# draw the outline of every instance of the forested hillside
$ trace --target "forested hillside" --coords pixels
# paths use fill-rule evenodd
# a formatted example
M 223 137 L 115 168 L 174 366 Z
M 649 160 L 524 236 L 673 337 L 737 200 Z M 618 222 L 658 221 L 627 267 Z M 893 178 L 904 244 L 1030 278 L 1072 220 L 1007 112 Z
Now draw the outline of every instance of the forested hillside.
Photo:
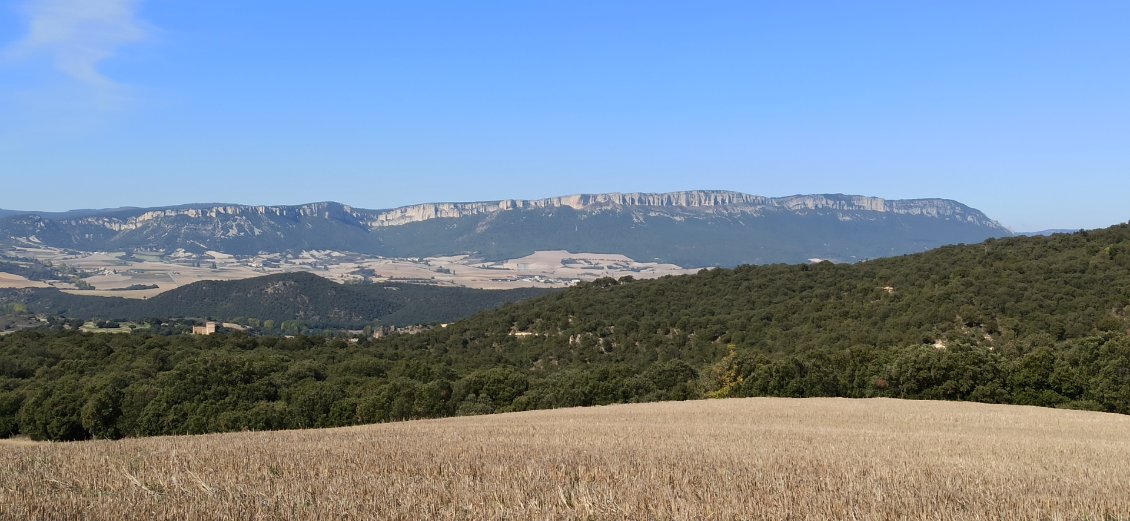
M 340 340 L 251 338 L 239 334 L 206 338 L 82 335 L 75 333 L 26 332 L 0 338 L 0 433 L 57 439 L 340 425 L 410 418 L 635 401 L 759 395 L 929 398 L 1040 405 L 1130 413 L 1130 224 L 1066 235 L 1004 239 L 852 265 L 784 265 L 707 270 L 696 275 L 643 281 L 603 279 L 552 295 L 512 305 L 418 335 L 400 335 L 350 345 Z
M 521 342 L 553 348 L 579 344 L 601 346 L 610 353 L 661 350 L 665 345 L 679 353 L 696 346 L 731 344 L 763 353 L 790 353 L 858 346 L 886 347 L 962 340 L 1001 349 L 1052 345 L 1056 342 L 1100 333 L 1124 331 L 1130 324 L 1130 226 L 1051 237 L 992 240 L 977 245 L 944 247 L 927 253 L 855 264 L 744 266 L 731 270 L 705 270 L 694 276 L 645 281 L 602 279 L 573 290 L 462 323 L 455 329 L 438 335 L 465 335 L 480 345 L 497 343 L 499 335 L 511 330 L 536 333 Z
M 230 281 L 201 281 L 168 291 L 147 300 L 67 294 L 51 288 L 0 289 L 0 304 L 21 304 L 29 311 L 86 320 L 143 320 L 148 318 L 191 317 L 246 322 L 249 318 L 256 322 L 292 323 L 305 328 L 359 328 L 377 321 L 384 325 L 400 326 L 451 322 L 503 304 L 546 294 L 548 289 L 485 290 L 400 283 L 349 285 L 339 284 L 310 273 L 294 272 Z

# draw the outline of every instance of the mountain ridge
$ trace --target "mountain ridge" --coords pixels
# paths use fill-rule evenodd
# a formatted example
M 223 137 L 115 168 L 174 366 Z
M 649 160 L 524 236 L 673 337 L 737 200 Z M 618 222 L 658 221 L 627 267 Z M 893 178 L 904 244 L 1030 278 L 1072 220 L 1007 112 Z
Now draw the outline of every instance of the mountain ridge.
M 872 211 L 911 215 L 949 216 L 963 215 L 971 222 L 1003 227 L 980 212 L 955 201 L 937 198 L 893 200 L 869 196 L 838 194 L 821 194 L 769 197 L 722 190 L 691 190 L 664 193 L 620 192 L 593 194 L 582 194 L 527 200 L 515 199 L 462 203 L 424 203 L 385 210 L 370 224 L 375 227 L 400 225 L 436 218 L 455 218 L 476 214 L 518 209 L 567 207 L 578 210 L 615 206 L 636 207 L 726 208 L 733 207 L 735 213 L 751 213 L 770 208 L 782 208 L 790 210 L 821 210 Z
M 680 192 L 583 194 L 528 200 L 513 199 L 460 203 L 426 203 L 382 210 L 367 210 L 336 202 L 320 202 L 286 206 L 207 204 L 55 214 L 32 212 L 0 218 L 0 242 L 92 251 L 153 250 L 203 252 L 211 250 L 240 255 L 308 250 L 338 250 L 389 257 L 431 257 L 465 254 L 489 260 L 518 258 L 543 249 L 626 254 L 635 260 L 667 262 L 687 267 L 728 266 L 748 263 L 805 262 L 813 258 L 849 261 L 921 251 L 942 245 L 1012 235 L 1010 231 L 982 212 L 955 201 L 939 198 L 895 200 L 860 195 L 827 194 L 768 197 L 723 190 L 693 190 Z
M 0 217 L 33 215 L 81 224 L 99 224 L 115 231 L 134 229 L 144 222 L 162 217 L 186 216 L 191 217 L 213 217 L 251 213 L 284 217 L 309 216 L 349 216 L 372 229 L 405 224 L 438 218 L 455 218 L 507 210 L 566 207 L 581 210 L 613 206 L 634 207 L 735 208 L 740 212 L 753 213 L 756 209 L 779 208 L 790 210 L 814 210 L 869 211 L 909 215 L 946 216 L 960 216 L 968 221 L 1001 228 L 1005 228 L 981 212 L 956 201 L 941 198 L 891 199 L 870 196 L 843 194 L 817 194 L 771 197 L 724 190 L 689 190 L 657 193 L 642 192 L 579 194 L 533 199 L 504 199 L 488 201 L 419 203 L 387 209 L 365 209 L 334 201 L 324 201 L 290 205 L 253 205 L 233 203 L 193 203 L 171 206 L 73 210 L 58 212 L 0 210 Z

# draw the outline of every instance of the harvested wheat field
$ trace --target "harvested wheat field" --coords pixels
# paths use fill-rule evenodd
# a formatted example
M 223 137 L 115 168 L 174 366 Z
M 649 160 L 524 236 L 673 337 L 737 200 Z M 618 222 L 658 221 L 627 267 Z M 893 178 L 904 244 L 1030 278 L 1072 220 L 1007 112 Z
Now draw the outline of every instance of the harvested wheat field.
M 629 405 L 408 422 L 340 429 L 157 438 L 58 444 L 0 444 L 0 519 L 932 519 L 1130 519 L 1130 416 L 998 405 L 872 399 L 731 399 L 725 400 Z

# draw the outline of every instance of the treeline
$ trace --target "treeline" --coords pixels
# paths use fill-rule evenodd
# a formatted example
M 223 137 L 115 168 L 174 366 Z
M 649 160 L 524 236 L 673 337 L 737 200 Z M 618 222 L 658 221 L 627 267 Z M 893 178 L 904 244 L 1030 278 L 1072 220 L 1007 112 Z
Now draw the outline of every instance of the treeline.
M 490 356 L 449 356 L 427 351 L 390 350 L 369 341 L 351 344 L 344 341 L 311 337 L 277 338 L 236 335 L 166 337 L 146 335 L 108 335 L 48 332 L 20 332 L 0 339 L 0 436 L 24 434 L 36 439 L 66 440 L 241 430 L 322 427 L 396 420 L 639 400 L 684 399 L 698 396 L 695 369 L 677 360 L 647 367 L 613 363 L 599 368 L 570 368 L 530 371 Z
M 528 363 L 529 353 L 444 353 L 440 350 L 401 350 L 370 342 L 354 343 L 311 337 L 280 338 L 237 335 L 205 337 L 24 332 L 0 338 L 0 436 L 27 435 L 34 439 L 69 440 L 244 430 L 325 427 L 408 419 L 630 402 L 740 396 L 827 396 L 919 398 L 1023 404 L 1130 413 L 1130 339 L 1123 333 L 1105 334 L 1023 352 L 992 350 L 961 341 L 944 348 L 918 345 L 883 349 L 866 347 L 775 356 L 724 345 L 716 362 L 696 365 L 684 359 L 576 361 L 556 364 Z
M 24 332 L 0 338 L 0 433 L 62 439 L 324 426 L 427 417 L 622 402 L 733 396 L 825 396 L 947 399 L 1067 407 L 1130 414 L 1130 225 L 1047 237 L 1012 238 L 853 265 L 749 266 L 646 281 L 604 278 L 569 290 L 505 307 L 416 335 L 398 335 L 355 343 L 325 338 L 255 338 L 234 334 L 203 338 L 132 335 L 84 335 L 71 332 Z

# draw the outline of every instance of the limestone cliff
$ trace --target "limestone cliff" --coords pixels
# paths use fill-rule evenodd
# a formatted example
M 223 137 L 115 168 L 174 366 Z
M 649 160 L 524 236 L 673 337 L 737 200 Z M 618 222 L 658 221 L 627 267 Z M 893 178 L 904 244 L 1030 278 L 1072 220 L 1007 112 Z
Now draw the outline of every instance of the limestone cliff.
M 801 195 L 773 198 L 730 191 L 697 190 L 663 193 L 617 193 L 573 195 L 533 200 L 503 200 L 487 202 L 418 204 L 378 212 L 367 224 L 372 228 L 381 228 L 440 218 L 458 218 L 517 209 L 569 207 L 575 210 L 592 211 L 616 209 L 645 208 L 654 211 L 672 210 L 676 213 L 733 214 L 758 215 L 768 210 L 862 212 L 872 212 L 923 216 L 954 219 L 1007 232 L 1005 228 L 978 211 L 951 200 L 937 199 L 889 200 L 875 197 L 836 194 L 832 195 Z
M 286 218 L 295 219 L 301 217 L 320 217 L 331 219 L 338 215 L 345 215 L 356 218 L 360 216 L 350 206 L 329 202 L 322 202 L 295 206 L 259 206 L 237 205 L 192 206 L 141 210 L 139 213 L 120 215 L 124 212 L 115 212 L 111 215 L 94 215 L 62 220 L 62 222 L 77 225 L 91 225 L 100 226 L 115 231 L 127 231 L 139 229 L 150 223 L 168 220 L 180 217 L 190 219 L 215 219 L 252 216 Z
M 744 263 L 801 262 L 814 258 L 851 261 L 921 251 L 945 244 L 978 242 L 987 238 L 1011 235 L 1009 231 L 976 209 L 945 199 L 887 200 L 875 197 L 835 194 L 767 197 L 730 191 L 699 190 L 664 193 L 618 193 L 574 195 L 532 200 L 432 203 L 371 211 L 329 201 L 291 206 L 199 204 L 178 207 L 87 210 L 57 214 L 32 212 L 0 217 L 0 244 L 49 246 L 86 251 L 219 251 L 238 255 L 323 250 L 345 251 L 390 257 L 421 257 L 466 254 L 493 260 L 518 258 L 539 250 L 561 250 L 624 254 L 636 260 L 668 262 L 685 266 L 734 265 Z

